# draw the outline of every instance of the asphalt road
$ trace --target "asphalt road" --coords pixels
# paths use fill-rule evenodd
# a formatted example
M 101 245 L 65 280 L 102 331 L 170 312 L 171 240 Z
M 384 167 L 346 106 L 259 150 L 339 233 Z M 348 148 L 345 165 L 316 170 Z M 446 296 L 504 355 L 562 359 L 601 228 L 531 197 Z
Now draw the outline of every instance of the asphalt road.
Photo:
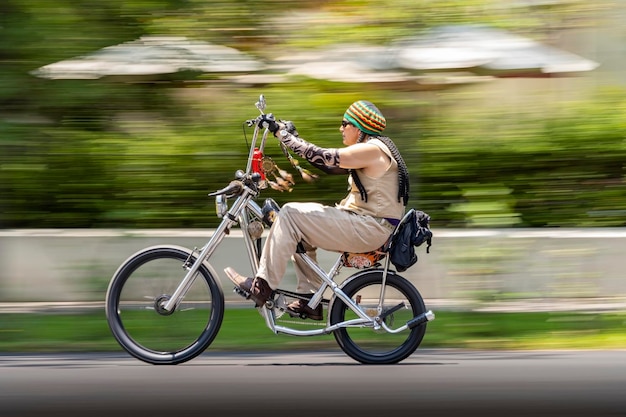
M 319 417 L 352 416 L 570 416 L 626 416 L 626 351 L 557 351 L 489 352 L 436 350 L 422 350 L 399 365 L 367 366 L 358 364 L 339 352 L 235 354 L 207 353 L 187 363 L 176 366 L 155 366 L 142 363 L 123 354 L 0 355 L 0 417 L 25 416 L 272 416 Z

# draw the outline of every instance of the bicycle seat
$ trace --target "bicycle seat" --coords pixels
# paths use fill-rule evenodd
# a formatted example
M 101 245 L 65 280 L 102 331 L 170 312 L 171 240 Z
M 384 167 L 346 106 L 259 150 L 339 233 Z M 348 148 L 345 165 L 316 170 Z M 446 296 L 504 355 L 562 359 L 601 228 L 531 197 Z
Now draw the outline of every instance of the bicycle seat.
M 342 255 L 342 262 L 345 267 L 353 267 L 359 269 L 364 269 L 372 267 L 380 266 L 380 261 L 386 257 L 395 238 L 405 226 L 415 211 L 415 209 L 410 209 L 403 217 L 394 229 L 385 243 L 379 248 L 372 251 L 360 253 L 344 252 Z
M 387 240 L 381 247 L 372 251 L 358 253 L 350 252 L 343 252 L 342 257 L 342 262 L 345 267 L 353 267 L 359 269 L 363 269 L 380 266 L 380 262 L 388 253 L 392 241 L 398 230 L 397 226 Z
M 349 267 L 353 267 L 359 269 L 364 269 L 381 265 L 379 262 L 388 254 L 384 249 L 387 244 L 385 244 L 379 248 L 379 249 L 363 253 L 359 253 L 343 252 L 342 257 L 342 262 L 344 266 Z

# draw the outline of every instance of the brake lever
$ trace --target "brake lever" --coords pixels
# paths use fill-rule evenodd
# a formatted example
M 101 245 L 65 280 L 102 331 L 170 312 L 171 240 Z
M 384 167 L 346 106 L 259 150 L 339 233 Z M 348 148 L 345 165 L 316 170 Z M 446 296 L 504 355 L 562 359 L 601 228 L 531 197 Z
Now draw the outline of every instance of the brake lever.
M 249 127 L 256 126 L 254 125 L 259 125 L 259 123 L 263 117 L 265 117 L 271 120 L 275 120 L 273 115 L 274 114 L 271 113 L 267 114 L 263 114 L 254 119 L 249 119 L 245 121 L 246 125 Z M 263 126 L 259 126 L 265 128 L 268 126 L 264 125 Z

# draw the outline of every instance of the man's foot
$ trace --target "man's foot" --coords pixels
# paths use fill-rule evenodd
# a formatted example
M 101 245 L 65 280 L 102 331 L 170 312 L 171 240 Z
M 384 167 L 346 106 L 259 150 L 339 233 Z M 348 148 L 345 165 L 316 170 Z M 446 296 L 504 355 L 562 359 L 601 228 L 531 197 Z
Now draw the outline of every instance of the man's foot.
M 263 306 L 270 298 L 273 291 L 265 280 L 261 278 L 255 278 L 245 277 L 237 273 L 234 269 L 228 267 L 224 269 L 224 271 L 228 277 L 235 285 L 238 288 L 247 294 L 246 299 L 251 299 L 255 302 L 257 307 Z
M 306 300 L 299 299 L 287 305 L 287 311 L 290 315 L 294 316 L 298 316 L 302 318 L 308 318 L 319 321 L 323 320 L 323 307 L 321 303 L 314 309 L 308 306 Z

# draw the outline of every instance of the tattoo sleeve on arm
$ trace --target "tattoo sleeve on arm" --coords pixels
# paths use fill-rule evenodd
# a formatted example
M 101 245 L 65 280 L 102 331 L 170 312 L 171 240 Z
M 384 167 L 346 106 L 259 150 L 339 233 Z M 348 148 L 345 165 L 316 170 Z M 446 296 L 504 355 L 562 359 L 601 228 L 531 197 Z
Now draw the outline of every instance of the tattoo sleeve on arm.
M 321 148 L 304 140 L 289 133 L 279 138 L 281 142 L 300 156 L 306 159 L 315 166 L 325 171 L 323 167 L 335 167 L 339 168 L 339 154 L 338 149 L 332 148 Z
M 336 166 L 327 166 L 320 162 L 314 162 L 310 161 L 311 165 L 322 171 L 327 174 L 332 175 L 343 175 L 347 174 L 351 171 L 350 170 Z

